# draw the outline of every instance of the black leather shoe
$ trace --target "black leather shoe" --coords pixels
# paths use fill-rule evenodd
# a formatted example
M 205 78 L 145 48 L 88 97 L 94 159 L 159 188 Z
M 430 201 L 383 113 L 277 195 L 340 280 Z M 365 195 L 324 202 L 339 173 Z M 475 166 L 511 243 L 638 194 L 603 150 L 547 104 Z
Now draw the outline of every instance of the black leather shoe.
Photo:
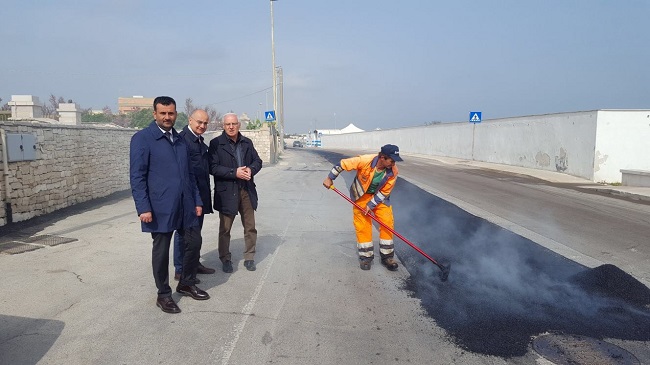
M 199 263 L 197 270 L 197 273 L 200 274 L 213 274 L 217 271 L 214 269 L 203 266 L 203 264 Z
M 206 292 L 200 289 L 194 285 L 188 286 L 179 284 L 176 289 L 177 292 L 183 295 L 187 295 L 192 297 L 193 299 L 198 300 L 206 300 L 210 298 L 209 294 Z
M 233 268 L 232 263 L 230 260 L 227 260 L 223 262 L 223 266 L 222 268 L 223 272 L 227 273 L 231 273 L 233 272 Z
M 244 263 L 244 265 L 248 271 L 254 271 L 256 270 L 256 266 L 254 260 L 245 260 Z
M 163 297 L 157 299 L 156 304 L 163 312 L 170 313 L 180 313 L 181 311 L 180 309 L 171 297 Z

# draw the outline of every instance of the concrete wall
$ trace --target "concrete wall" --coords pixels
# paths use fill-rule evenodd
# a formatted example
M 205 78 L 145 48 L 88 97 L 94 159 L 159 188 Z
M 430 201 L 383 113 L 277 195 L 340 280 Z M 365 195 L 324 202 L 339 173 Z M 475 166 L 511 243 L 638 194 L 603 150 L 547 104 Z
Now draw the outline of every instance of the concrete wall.
M 591 180 L 593 176 L 593 152 L 595 148 L 596 124 L 597 112 L 589 112 L 567 113 L 502 119 L 489 121 L 476 125 L 474 155 L 474 160 L 561 172 Z
M 600 110 L 598 114 L 598 121 L 596 137 L 596 146 L 594 158 L 594 181 L 618 181 L 622 181 L 620 170 L 625 169 L 645 170 L 650 171 L 650 110 Z
M 118 191 L 129 189 L 129 145 L 131 136 L 135 133 L 134 129 L 111 128 L 88 126 L 69 126 L 30 121 L 0 122 L 0 127 L 7 133 L 33 134 L 36 138 L 36 160 L 28 161 L 9 162 L 8 167 L 13 222 L 21 221 L 78 203 L 105 196 Z M 7 213 L 4 206 L 6 191 L 3 171 L 0 181 L 0 195 L 3 203 L 0 209 L 0 225 L 7 224 Z
M 600 110 L 579 112 L 529 116 L 489 120 L 476 124 L 464 122 L 336 135 L 322 135 L 323 148 L 352 148 L 378 150 L 380 146 L 389 143 L 398 145 L 403 153 L 445 156 L 561 172 L 595 181 L 621 182 L 620 168 L 639 169 L 650 169 L 650 161 L 647 157 L 647 143 L 650 139 L 650 110 L 630 111 Z

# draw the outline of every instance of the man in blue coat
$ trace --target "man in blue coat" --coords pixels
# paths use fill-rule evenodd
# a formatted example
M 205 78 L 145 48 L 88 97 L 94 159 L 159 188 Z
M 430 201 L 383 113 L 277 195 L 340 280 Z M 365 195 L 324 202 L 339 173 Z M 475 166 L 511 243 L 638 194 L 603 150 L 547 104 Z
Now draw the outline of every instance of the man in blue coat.
M 209 145 L 210 163 L 210 172 L 214 177 L 215 186 L 214 201 L 214 209 L 218 210 L 220 220 L 218 246 L 219 256 L 223 264 L 222 270 L 227 273 L 233 272 L 230 249 L 231 228 L 237 214 L 240 213 L 244 232 L 245 247 L 244 254 L 244 265 L 248 271 L 252 271 L 256 269 L 254 258 L 256 247 L 257 232 L 255 224 L 255 211 L 257 207 L 258 197 L 253 177 L 262 169 L 262 162 L 251 140 L 240 133 L 240 125 L 237 115 L 233 113 L 227 113 L 222 118 L 224 131 L 221 135 L 211 140 Z
M 201 109 L 197 109 L 192 112 L 188 120 L 189 124 L 182 129 L 178 136 L 184 139 L 187 145 L 190 158 L 190 166 L 195 177 L 200 196 L 203 203 L 202 214 L 199 218 L 199 232 L 201 231 L 204 220 L 204 215 L 213 213 L 210 182 L 208 147 L 204 141 L 203 135 L 207 128 L 209 121 L 209 117 L 206 111 Z M 174 279 L 179 281 L 182 275 L 182 266 L 184 255 L 184 240 L 179 231 L 174 236 L 174 252 L 173 256 L 175 271 Z M 199 262 L 197 268 L 197 274 L 211 274 L 216 273 L 214 269 L 206 267 Z M 200 282 L 197 277 L 196 284 Z
M 150 232 L 153 238 L 152 259 L 153 275 L 158 291 L 157 306 L 167 313 L 179 313 L 180 309 L 171 297 L 172 292 L 169 283 L 169 249 L 172 235 L 175 230 L 180 230 L 184 236 L 185 251 L 182 277 L 176 289 L 181 295 L 188 295 L 197 300 L 209 299 L 209 294 L 195 286 L 196 266 L 200 255 L 201 239 L 200 233 L 197 229 L 199 217 L 202 213 L 202 203 L 190 165 L 186 143 L 173 128 L 177 116 L 175 100 L 170 97 L 161 96 L 154 99 L 153 122 L 146 128 L 135 133 L 131 140 L 130 151 L 130 180 L 133 197 L 143 232 Z

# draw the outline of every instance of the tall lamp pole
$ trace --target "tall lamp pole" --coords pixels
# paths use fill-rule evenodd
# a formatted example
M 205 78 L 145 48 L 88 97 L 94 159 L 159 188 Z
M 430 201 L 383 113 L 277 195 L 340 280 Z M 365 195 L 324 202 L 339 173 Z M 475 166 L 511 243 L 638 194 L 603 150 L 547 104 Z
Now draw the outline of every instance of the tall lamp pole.
M 284 131 L 284 116 L 281 114 L 284 112 L 278 110 L 278 68 L 275 64 L 275 42 L 273 26 L 273 2 L 278 0 L 271 0 L 271 57 L 273 64 L 273 109 L 275 112 L 275 116 L 276 124 L 278 127 L 278 132 L 280 136 L 280 149 L 283 149 Z
M 272 78 L 273 108 L 276 114 L 276 121 L 277 119 L 277 93 L 276 70 L 275 56 L 274 33 L 274 25 L 273 4 L 275 0 L 270 0 L 271 27 L 271 36 L 272 58 Z M 276 124 L 280 127 L 280 132 L 282 132 L 281 127 L 279 123 Z

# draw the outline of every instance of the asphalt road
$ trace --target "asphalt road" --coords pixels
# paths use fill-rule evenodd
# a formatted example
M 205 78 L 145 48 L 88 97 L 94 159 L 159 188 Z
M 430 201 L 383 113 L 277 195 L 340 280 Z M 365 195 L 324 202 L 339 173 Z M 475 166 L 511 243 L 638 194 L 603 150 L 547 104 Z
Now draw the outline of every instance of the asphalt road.
M 530 169 L 522 169 L 520 174 L 491 169 L 470 167 L 459 163 L 451 164 L 435 159 L 409 156 L 406 161 L 399 164 L 400 174 L 407 181 L 472 213 L 533 240 L 550 249 L 558 251 L 572 259 L 591 267 L 605 263 L 613 263 L 649 286 L 650 284 L 650 204 L 646 201 L 631 200 L 587 188 L 588 182 L 572 182 L 576 179 L 566 179 L 571 182 L 551 182 L 526 174 L 536 172 Z M 354 151 L 337 150 L 333 152 L 320 152 L 332 161 L 342 156 L 358 154 Z M 404 202 L 402 209 L 409 209 L 409 198 L 401 199 L 400 194 L 395 194 L 395 198 Z
M 321 150 L 289 148 L 276 165 L 265 166 L 255 179 L 259 190 L 257 272 L 243 269 L 241 224 L 234 224 L 232 246 L 235 272 L 201 276 L 201 287 L 211 295 L 211 300 L 199 301 L 173 294 L 183 312 L 175 315 L 164 314 L 155 305 L 155 290 L 150 267 L 151 237 L 141 232 L 129 193 L 85 203 L 44 217 L 0 229 L 0 244 L 8 240 L 29 241 L 29 237 L 50 237 L 68 242 L 56 245 L 38 245 L 34 251 L 1 256 L 0 305 L 0 364 L 402 364 L 550 364 L 534 351 L 532 340 L 545 333 L 574 334 L 606 340 L 630 352 L 642 363 L 650 363 L 650 319 L 645 286 L 635 286 L 643 271 L 625 270 L 626 258 L 620 255 L 610 262 L 598 246 L 591 251 L 526 223 L 530 221 L 543 228 L 551 225 L 548 213 L 535 218 L 520 212 L 502 218 L 508 211 L 527 205 L 502 192 L 522 188 L 516 199 L 536 203 L 538 213 L 552 208 L 551 199 L 526 198 L 526 186 L 564 201 L 576 195 L 583 199 L 569 205 L 595 206 L 600 211 L 628 203 L 620 200 L 602 206 L 596 203 L 611 198 L 539 183 L 522 183 L 522 176 L 494 176 L 494 171 L 478 173 L 424 159 L 411 158 L 400 165 L 402 175 L 393 197 L 397 230 L 434 257 L 452 264 L 449 281 L 441 283 L 435 266 L 405 244 L 396 241 L 400 270 L 391 273 L 376 263 L 370 271 L 359 270 L 349 203 L 320 185 L 338 154 Z M 204 222 L 202 260 L 206 266 L 220 268 L 216 246 L 218 216 L 209 214 Z M 607 222 L 590 223 L 588 215 L 580 228 L 607 231 Z M 637 260 L 649 259 L 642 242 L 637 242 Z M 341 191 L 351 180 L 350 173 L 335 181 Z M 612 252 L 622 249 L 601 240 L 597 241 Z M 494 203 L 480 195 L 494 196 Z
M 471 352 L 510 358 L 524 356 L 530 351 L 530 339 L 545 333 L 571 334 L 604 339 L 635 350 L 635 355 L 647 363 L 650 358 L 650 291 L 644 284 L 650 276 L 650 205 L 596 193 L 580 184 L 550 183 L 531 176 L 450 164 L 426 158 L 408 157 L 399 166 L 401 178 L 393 194 L 396 230 L 439 260 L 451 263 L 452 268 L 449 282 L 443 285 L 437 282 L 436 268 L 404 244 L 397 251 L 411 274 L 407 287 L 418 297 L 435 322 L 447 331 L 456 344 Z M 333 162 L 344 156 L 354 155 L 355 151 L 315 151 Z

